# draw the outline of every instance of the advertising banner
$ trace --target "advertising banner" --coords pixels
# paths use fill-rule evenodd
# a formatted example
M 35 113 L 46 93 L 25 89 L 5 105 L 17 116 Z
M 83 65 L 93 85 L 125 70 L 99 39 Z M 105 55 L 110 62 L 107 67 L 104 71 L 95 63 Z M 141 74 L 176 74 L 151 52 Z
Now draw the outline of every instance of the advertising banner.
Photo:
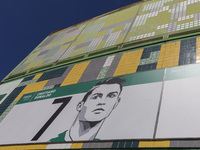
M 87 82 L 56 88 L 28 94 L 25 94 L 3 120 L 0 124 L 0 144 L 28 143 L 51 142 L 89 141 L 98 140 L 109 140 L 132 139 L 152 139 L 154 135 L 155 127 L 159 105 L 163 80 L 164 70 L 151 71 L 132 74 Z

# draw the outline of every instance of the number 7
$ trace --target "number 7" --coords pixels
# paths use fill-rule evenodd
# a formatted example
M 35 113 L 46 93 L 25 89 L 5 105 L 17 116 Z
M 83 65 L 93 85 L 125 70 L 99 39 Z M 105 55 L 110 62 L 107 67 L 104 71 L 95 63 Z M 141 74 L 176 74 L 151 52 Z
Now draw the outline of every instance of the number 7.
M 61 105 L 57 110 L 44 125 L 32 139 L 31 141 L 37 141 L 40 137 L 46 130 L 50 125 L 56 118 L 60 113 L 66 106 L 69 102 L 71 100 L 72 96 L 68 97 L 67 97 L 56 99 L 54 100 L 52 104 L 62 103 Z

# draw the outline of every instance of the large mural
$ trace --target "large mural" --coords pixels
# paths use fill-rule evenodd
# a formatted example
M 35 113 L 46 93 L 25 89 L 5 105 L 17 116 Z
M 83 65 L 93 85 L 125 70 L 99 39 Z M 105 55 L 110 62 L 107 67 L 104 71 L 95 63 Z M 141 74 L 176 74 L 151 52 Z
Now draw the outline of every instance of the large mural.
M 152 72 L 157 78 L 153 76 L 146 80 L 145 82 L 140 79 L 150 74 L 146 73 L 133 74 L 117 77 L 71 85 L 44 91 L 24 95 L 6 117 L 0 124 L 0 130 L 1 134 L 0 139 L 1 144 L 21 143 L 44 142 L 86 141 L 101 140 L 128 139 L 135 139 L 142 138 L 149 139 L 153 138 L 156 119 L 160 97 L 162 84 L 163 70 Z M 142 121 L 137 121 L 142 117 Z
M 121 147 L 114 141 L 122 140 L 124 146 L 132 143 L 134 147 L 144 147 L 153 146 L 149 140 L 163 140 L 159 141 L 161 145 L 154 143 L 160 146 L 169 147 L 181 146 L 181 140 L 187 141 L 186 139 L 192 138 L 187 142 L 195 142 L 191 139 L 199 138 L 200 134 L 195 131 L 199 131 L 199 122 L 198 118 L 199 114 L 199 97 L 198 97 L 200 74 L 200 64 L 193 64 L 188 65 L 150 71 L 141 72 L 113 77 L 95 80 L 48 89 L 35 91 L 21 95 L 16 104 L 0 123 L 0 145 L 4 144 L 49 143 L 50 145 L 45 148 L 52 148 L 50 144 L 61 142 L 82 142 L 81 147 L 85 147 L 84 142 L 95 142 L 104 141 L 101 143 L 110 143 L 109 148 Z M 24 83 L 18 81 L 21 87 Z M 178 139 L 177 141 L 172 139 Z

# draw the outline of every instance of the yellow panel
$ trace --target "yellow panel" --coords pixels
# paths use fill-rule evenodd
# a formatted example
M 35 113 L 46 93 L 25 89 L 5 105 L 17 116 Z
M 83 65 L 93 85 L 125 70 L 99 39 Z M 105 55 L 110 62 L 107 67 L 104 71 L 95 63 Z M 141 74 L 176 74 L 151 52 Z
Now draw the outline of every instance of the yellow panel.
M 200 61 L 200 37 L 197 37 L 196 40 L 196 58 L 198 64 Z
M 23 145 L 18 145 L 16 149 L 17 150 L 23 150 L 24 145 L 23 147 Z
M 28 145 L 21 145 L 21 146 L 20 150 L 28 150 L 28 147 L 27 149 Z
M 122 31 L 125 25 L 120 25 L 122 26 L 115 27 L 112 32 L 112 33 L 120 31 Z
M 23 146 L 25 145 L 17 145 L 12 147 L 14 148 L 12 149 L 19 150 L 23 150 Z
M 28 145 L 27 144 L 26 149 L 30 150 L 34 150 L 38 149 L 43 150 L 41 149 L 46 149 L 47 145 L 48 144 L 45 144 L 41 145 Z
M 72 143 L 71 149 L 76 149 L 77 145 L 77 143 Z
M 69 44 L 67 44 L 63 45 L 60 49 L 60 50 L 65 49 L 67 49 L 69 46 Z
M 117 44 L 121 43 L 124 38 L 125 34 L 123 34 L 119 36 L 118 39 L 117 39 L 115 44 Z
M 170 147 L 166 145 L 166 141 L 155 141 L 153 147 Z
M 37 79 L 41 77 L 43 73 L 42 73 L 35 75 L 36 76 L 32 79 Z
M 121 59 L 114 74 L 114 76 L 117 76 L 126 74 L 135 73 L 137 69 L 137 67 L 139 63 L 143 50 L 144 49 L 142 49 L 138 50 L 129 52 L 127 52 L 123 54 Z
M 0 150 L 6 150 L 6 146 L 0 146 Z
M 0 150 L 10 150 L 8 148 L 10 147 L 6 146 L 0 146 Z
M 85 70 L 90 62 L 91 61 L 87 61 L 87 62 L 80 63 L 75 65 L 74 66 L 63 82 L 61 85 L 62 86 L 64 86 L 77 83 Z
M 167 141 L 162 141 L 161 146 L 162 147 L 170 147 L 170 141 L 169 140 Z
M 77 149 L 81 149 L 83 144 L 84 143 L 77 143 L 76 147 Z
M 87 47 L 83 47 L 78 49 L 77 49 L 71 52 L 69 56 L 70 57 L 71 57 L 82 54 L 84 53 Z
M 47 59 L 43 59 L 38 61 L 37 61 L 30 64 L 25 68 L 25 70 L 29 69 L 42 65 L 42 63 Z
M 25 150 L 30 150 L 34 148 L 35 150 L 36 148 L 31 145 L 24 145 L 23 148 Z
M 146 143 L 146 147 L 153 147 L 154 143 L 154 141 L 147 141 Z
M 78 35 L 78 34 L 75 35 L 67 38 L 67 42 L 70 41 L 74 40 Z M 80 32 L 79 30 L 78 32 Z
M 30 145 L 22 145 L 21 149 L 19 150 L 30 150 L 32 146 Z
M 38 149 L 43 150 L 41 149 L 46 149 L 47 145 L 45 144 L 41 145 L 23 145 L 9 146 L 4 146 L 0 147 L 0 150 L 34 150 Z
M 154 142 L 152 141 L 140 141 L 139 144 L 138 148 L 139 147 L 140 148 L 149 147 L 153 147 Z
M 23 146 L 22 145 L 18 145 L 17 147 L 16 145 L 16 150 L 21 150 Z
M 161 48 L 159 57 L 157 65 L 157 69 L 165 68 L 167 67 L 178 66 L 179 59 L 180 45 L 180 41 L 171 43 L 163 44 L 161 47 Z
M 174 53 L 173 67 L 174 66 L 178 66 L 179 60 L 180 46 L 181 43 L 182 42 L 179 41 L 175 42 L 175 44 L 174 50 L 172 49 L 171 49 Z
M 27 85 L 22 91 L 15 99 L 15 101 L 18 100 L 25 94 L 36 92 L 41 91 L 39 90 L 43 90 L 42 89 L 46 84 L 48 81 L 49 80 L 45 80 L 45 81 L 35 83 Z
M 102 37 L 106 35 L 108 31 L 107 30 L 105 31 L 98 32 L 96 36 L 95 37 L 95 38 Z
M 66 41 L 67 43 L 66 39 L 62 39 L 64 40 L 60 40 L 53 43 L 48 44 L 46 47 L 47 48 L 57 46 L 65 43 Z
M 102 48 L 104 45 L 106 41 L 107 40 L 102 40 L 96 49 Z
M 14 150 L 14 148 L 10 146 L 5 146 L 3 150 L 9 150 L 13 149 Z
M 6 150 L 13 150 L 17 147 L 13 146 L 8 146 L 7 145 Z
M 12 146 L 8 146 L 7 145 L 6 150 L 15 150 L 13 149 L 17 147 Z

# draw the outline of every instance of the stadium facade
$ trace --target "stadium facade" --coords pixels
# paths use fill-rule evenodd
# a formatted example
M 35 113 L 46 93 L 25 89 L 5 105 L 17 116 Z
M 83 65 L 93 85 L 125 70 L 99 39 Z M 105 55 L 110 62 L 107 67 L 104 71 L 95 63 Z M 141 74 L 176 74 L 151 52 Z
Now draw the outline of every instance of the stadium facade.
M 200 63 L 200 0 L 151 0 L 139 2 L 99 16 L 65 29 L 53 32 L 45 39 L 9 74 L 3 79 L 0 85 L 0 150 L 12 149 L 111 149 L 164 148 L 169 149 L 180 148 L 184 149 L 193 148 L 200 149 Z

